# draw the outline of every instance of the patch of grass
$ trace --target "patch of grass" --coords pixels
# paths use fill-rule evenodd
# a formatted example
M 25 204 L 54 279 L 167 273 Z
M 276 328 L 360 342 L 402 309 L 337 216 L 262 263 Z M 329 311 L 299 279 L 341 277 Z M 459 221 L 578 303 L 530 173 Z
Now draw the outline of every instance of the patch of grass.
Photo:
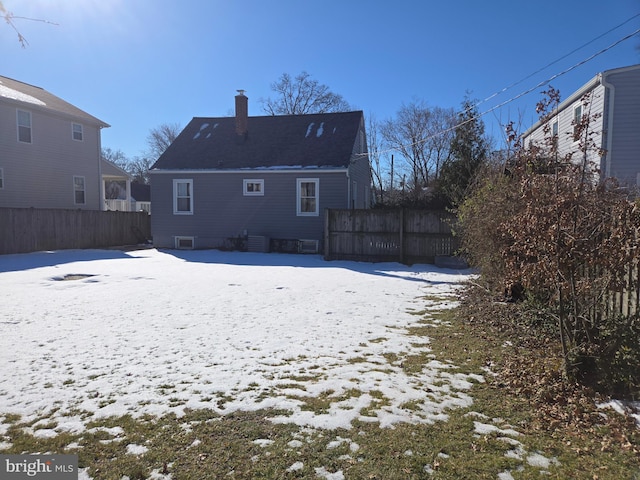
M 330 473 L 341 471 L 345 479 L 496 479 L 500 473 L 510 472 L 515 479 L 640 479 L 640 463 L 637 452 L 639 433 L 623 423 L 623 418 L 607 410 L 606 419 L 596 412 L 599 421 L 577 421 L 587 415 L 588 405 L 577 396 L 565 394 L 550 379 L 558 365 L 551 352 L 525 346 L 508 332 L 469 319 L 464 309 L 425 313 L 424 321 L 411 330 L 412 342 L 422 347 L 429 337 L 430 354 L 413 352 L 388 355 L 386 360 L 410 374 L 420 371 L 431 360 L 454 364 L 448 373 L 483 374 L 485 383 L 476 382 L 468 393 L 475 399 L 471 407 L 447 411 L 448 420 L 427 424 L 399 424 L 383 429 L 370 420 L 391 403 L 381 390 L 368 391 L 373 403 L 360 412 L 364 419 L 355 421 L 352 429 L 316 430 L 268 420 L 291 412 L 278 410 L 237 412 L 222 416 L 210 409 L 185 410 L 183 415 L 96 418 L 89 422 L 85 431 L 75 434 L 62 432 L 52 438 L 38 438 L 36 428 L 56 428 L 52 413 L 27 422 L 16 415 L 3 415 L 1 420 L 7 431 L 0 440 L 10 446 L 1 453 L 46 452 L 79 454 L 79 464 L 94 480 L 149 479 L 156 472 L 179 480 L 319 478 L 315 468 L 323 468 Z M 317 397 L 295 396 L 305 410 L 326 414 L 332 403 L 363 395 L 355 389 L 338 394 L 329 389 Z M 290 379 L 300 381 L 290 386 L 299 389 L 315 377 L 305 374 Z M 418 412 L 425 402 L 418 400 L 404 402 L 402 408 Z M 126 453 L 128 444 L 144 446 L 149 451 L 138 455 Z M 531 461 L 538 452 L 552 462 L 543 468 Z M 211 395 L 207 399 L 221 406 L 234 398 Z M 539 409 L 543 402 L 557 402 L 555 409 Z M 496 376 L 485 373 L 489 366 Z M 175 388 L 167 383 L 165 391 Z M 295 464 L 299 469 L 288 471 Z

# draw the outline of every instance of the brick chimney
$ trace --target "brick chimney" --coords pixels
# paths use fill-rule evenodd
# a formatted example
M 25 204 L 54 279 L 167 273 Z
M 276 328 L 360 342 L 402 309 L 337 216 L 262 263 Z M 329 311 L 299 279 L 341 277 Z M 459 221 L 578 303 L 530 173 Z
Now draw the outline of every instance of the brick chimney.
M 244 90 L 237 90 L 239 94 L 235 96 L 235 109 L 236 129 L 236 133 L 240 136 L 246 136 L 248 132 L 248 98 L 244 94 Z

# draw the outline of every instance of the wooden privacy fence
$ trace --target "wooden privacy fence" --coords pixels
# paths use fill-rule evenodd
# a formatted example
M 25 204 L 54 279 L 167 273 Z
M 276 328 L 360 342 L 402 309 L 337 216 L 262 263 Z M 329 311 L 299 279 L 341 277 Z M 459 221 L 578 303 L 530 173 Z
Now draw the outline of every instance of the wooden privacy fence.
M 383 210 L 327 209 L 325 213 L 324 244 L 324 256 L 328 261 L 338 259 L 375 262 L 395 261 L 407 264 L 420 263 L 434 263 L 437 256 L 453 256 L 458 248 L 457 238 L 453 237 L 450 224 L 455 220 L 455 216 L 447 212 L 437 211 L 401 209 Z
M 48 209 L 16 208 L 0 208 L 0 254 L 19 253 L 48 250 L 100 248 L 143 243 L 151 238 L 150 216 L 144 212 L 130 212 Z

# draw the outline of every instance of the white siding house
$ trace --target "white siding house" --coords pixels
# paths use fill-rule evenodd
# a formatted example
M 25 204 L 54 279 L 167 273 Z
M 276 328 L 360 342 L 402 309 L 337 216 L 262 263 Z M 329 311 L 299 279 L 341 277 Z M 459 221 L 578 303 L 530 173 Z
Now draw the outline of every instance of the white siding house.
M 594 132 L 593 139 L 601 152 L 592 149 L 588 154 L 588 159 L 599 170 L 601 178 L 615 177 L 623 184 L 629 186 L 640 186 L 640 64 L 605 71 L 598 74 L 562 102 L 548 122 L 550 133 L 557 134 L 558 150 L 560 155 L 576 150 L 579 141 L 574 135 L 575 120 L 586 114 L 595 118 L 588 127 Z M 524 146 L 543 142 L 545 124 L 539 121 L 523 134 Z M 590 98 L 587 103 L 584 98 Z

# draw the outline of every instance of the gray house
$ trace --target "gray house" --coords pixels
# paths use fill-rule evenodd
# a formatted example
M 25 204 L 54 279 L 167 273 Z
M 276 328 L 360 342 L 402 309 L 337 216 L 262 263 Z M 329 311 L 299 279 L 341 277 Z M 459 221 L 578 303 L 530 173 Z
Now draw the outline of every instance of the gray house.
M 363 115 L 361 111 L 304 115 L 266 116 L 248 117 L 248 98 L 242 92 L 236 96 L 236 117 L 208 118 L 194 118 L 151 168 L 152 231 L 154 246 L 162 248 L 235 248 L 244 242 L 243 246 L 255 251 L 279 250 L 316 252 L 321 246 L 324 228 L 324 210 L 330 208 L 369 208 L 371 179 Z
M 600 172 L 602 178 L 614 177 L 627 186 L 640 186 L 640 64 L 626 67 L 608 70 L 598 74 L 560 104 L 555 115 L 549 121 L 549 131 L 557 136 L 558 148 L 560 154 L 575 150 L 579 140 L 574 137 L 573 124 L 584 115 L 597 116 L 596 120 L 590 124 L 590 129 L 595 133 L 594 140 L 601 152 L 591 151 L 588 158 Z M 543 141 L 544 135 L 542 122 L 538 122 L 523 134 L 524 145 Z
M 41 88 L 0 75 L 0 207 L 105 210 L 105 182 L 116 180 L 129 181 L 128 175 L 111 164 L 101 160 L 101 130 L 109 125 Z

